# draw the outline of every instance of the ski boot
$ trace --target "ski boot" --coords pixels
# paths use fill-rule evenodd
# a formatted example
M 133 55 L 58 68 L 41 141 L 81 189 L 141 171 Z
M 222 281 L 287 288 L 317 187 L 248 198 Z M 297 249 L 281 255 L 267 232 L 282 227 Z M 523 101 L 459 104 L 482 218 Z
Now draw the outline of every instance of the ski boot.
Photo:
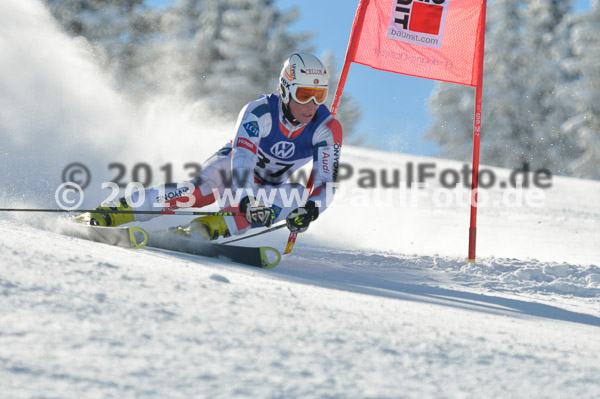
M 134 214 L 102 212 L 90 212 L 75 217 L 76 221 L 84 224 L 88 224 L 94 226 L 112 227 L 117 226 L 134 221 Z M 97 207 L 96 210 L 115 211 L 132 211 L 132 207 L 128 205 L 125 198 L 121 198 L 117 206 L 110 207 L 106 206 Z
M 217 240 L 220 236 L 227 237 L 231 235 L 227 227 L 225 220 L 223 216 L 204 216 L 192 220 L 189 224 L 172 228 L 171 231 L 176 234 L 183 236 L 191 237 L 200 235 L 199 236 L 206 241 Z

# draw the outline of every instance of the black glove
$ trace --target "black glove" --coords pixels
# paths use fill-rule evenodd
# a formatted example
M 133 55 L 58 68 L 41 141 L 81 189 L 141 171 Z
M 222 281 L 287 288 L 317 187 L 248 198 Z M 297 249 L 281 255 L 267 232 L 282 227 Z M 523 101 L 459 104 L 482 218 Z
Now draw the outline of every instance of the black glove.
M 264 204 L 259 202 L 252 197 L 248 196 L 241 200 L 239 206 L 240 212 L 245 213 L 247 222 L 252 225 L 258 224 L 263 225 L 266 227 L 270 227 L 272 222 L 273 214 L 272 209 Z
M 313 201 L 308 201 L 304 207 L 300 207 L 294 210 L 287 215 L 286 221 L 288 229 L 292 232 L 303 232 L 307 230 L 311 222 L 317 219 L 319 214 L 319 210 Z

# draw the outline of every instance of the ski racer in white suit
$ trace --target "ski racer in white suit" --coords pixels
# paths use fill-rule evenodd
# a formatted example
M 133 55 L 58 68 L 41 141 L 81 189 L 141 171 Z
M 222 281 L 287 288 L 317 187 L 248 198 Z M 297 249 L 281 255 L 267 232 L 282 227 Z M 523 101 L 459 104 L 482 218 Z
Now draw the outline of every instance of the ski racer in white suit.
M 315 56 L 305 52 L 298 52 L 291 55 L 284 65 L 280 75 L 279 94 L 264 95 L 244 107 L 240 112 L 233 141 L 227 144 L 204 163 L 201 174 L 186 184 L 168 184 L 145 190 L 143 204 L 133 210 L 152 210 L 163 209 L 165 213 L 181 207 L 201 207 L 215 202 L 217 198 L 226 199 L 223 211 L 241 211 L 246 217 L 207 216 L 194 219 L 190 224 L 177 228 L 180 233 L 189 235 L 198 232 L 208 239 L 242 233 L 251 227 L 268 226 L 284 218 L 290 231 L 302 232 L 322 213 L 331 201 L 334 190 L 332 183 L 336 181 L 342 141 L 342 127 L 323 103 L 327 97 L 328 85 L 328 73 L 322 62 Z M 88 216 L 92 225 L 114 226 L 133 221 L 147 220 L 151 215 L 94 213 Z M 312 187 L 310 191 L 299 183 L 286 183 L 291 174 L 312 160 Z M 117 207 L 100 207 L 105 210 L 131 210 L 130 204 L 139 202 L 138 193 L 128 199 L 122 198 Z

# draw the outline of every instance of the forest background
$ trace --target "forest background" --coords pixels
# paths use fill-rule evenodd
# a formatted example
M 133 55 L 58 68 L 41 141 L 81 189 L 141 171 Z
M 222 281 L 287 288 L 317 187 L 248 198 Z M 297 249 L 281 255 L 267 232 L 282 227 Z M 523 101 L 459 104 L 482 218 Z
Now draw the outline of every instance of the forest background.
M 315 28 L 309 24 L 299 24 L 307 10 L 306 4 L 266 0 L 43 0 L 66 33 L 89 43 L 99 65 L 111 75 L 120 92 L 131 101 L 141 103 L 150 97 L 172 95 L 203 102 L 213 113 L 235 119 L 240 109 L 260 94 L 274 92 L 282 63 L 293 50 L 317 51 L 331 71 L 329 105 L 339 76 L 344 48 L 327 49 L 327 43 L 314 43 Z M 600 0 L 489 0 L 488 6 L 484 73 L 482 159 L 484 164 L 509 168 L 549 169 L 553 174 L 600 180 Z M 377 125 L 395 115 L 384 117 L 376 111 L 395 101 L 397 96 L 355 94 L 347 85 L 338 114 L 345 133 L 344 143 L 465 161 L 471 158 L 474 91 L 471 87 L 419 79 L 421 87 L 432 87 L 427 96 L 427 117 L 418 117 L 398 132 L 397 124 Z M 315 1 L 310 12 L 321 22 L 328 7 L 347 8 L 353 14 L 357 4 L 356 0 L 319 6 Z M 329 15 L 330 27 L 349 32 L 351 21 L 341 21 Z M 392 82 L 409 93 L 416 78 Z M 399 110 L 397 118 L 412 118 Z M 418 137 L 403 142 L 397 137 Z M 370 70 L 373 75 L 384 73 Z

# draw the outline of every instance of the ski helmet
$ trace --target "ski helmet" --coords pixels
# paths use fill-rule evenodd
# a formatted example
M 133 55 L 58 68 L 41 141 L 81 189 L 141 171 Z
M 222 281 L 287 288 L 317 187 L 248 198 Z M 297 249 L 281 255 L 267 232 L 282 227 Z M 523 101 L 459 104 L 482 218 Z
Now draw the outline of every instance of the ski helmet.
M 283 103 L 288 104 L 291 98 L 300 103 L 305 104 L 312 100 L 321 105 L 327 99 L 328 85 L 328 74 L 325 66 L 318 58 L 311 54 L 306 52 L 296 52 L 289 57 L 284 63 L 280 76 L 279 92 L 280 92 Z

